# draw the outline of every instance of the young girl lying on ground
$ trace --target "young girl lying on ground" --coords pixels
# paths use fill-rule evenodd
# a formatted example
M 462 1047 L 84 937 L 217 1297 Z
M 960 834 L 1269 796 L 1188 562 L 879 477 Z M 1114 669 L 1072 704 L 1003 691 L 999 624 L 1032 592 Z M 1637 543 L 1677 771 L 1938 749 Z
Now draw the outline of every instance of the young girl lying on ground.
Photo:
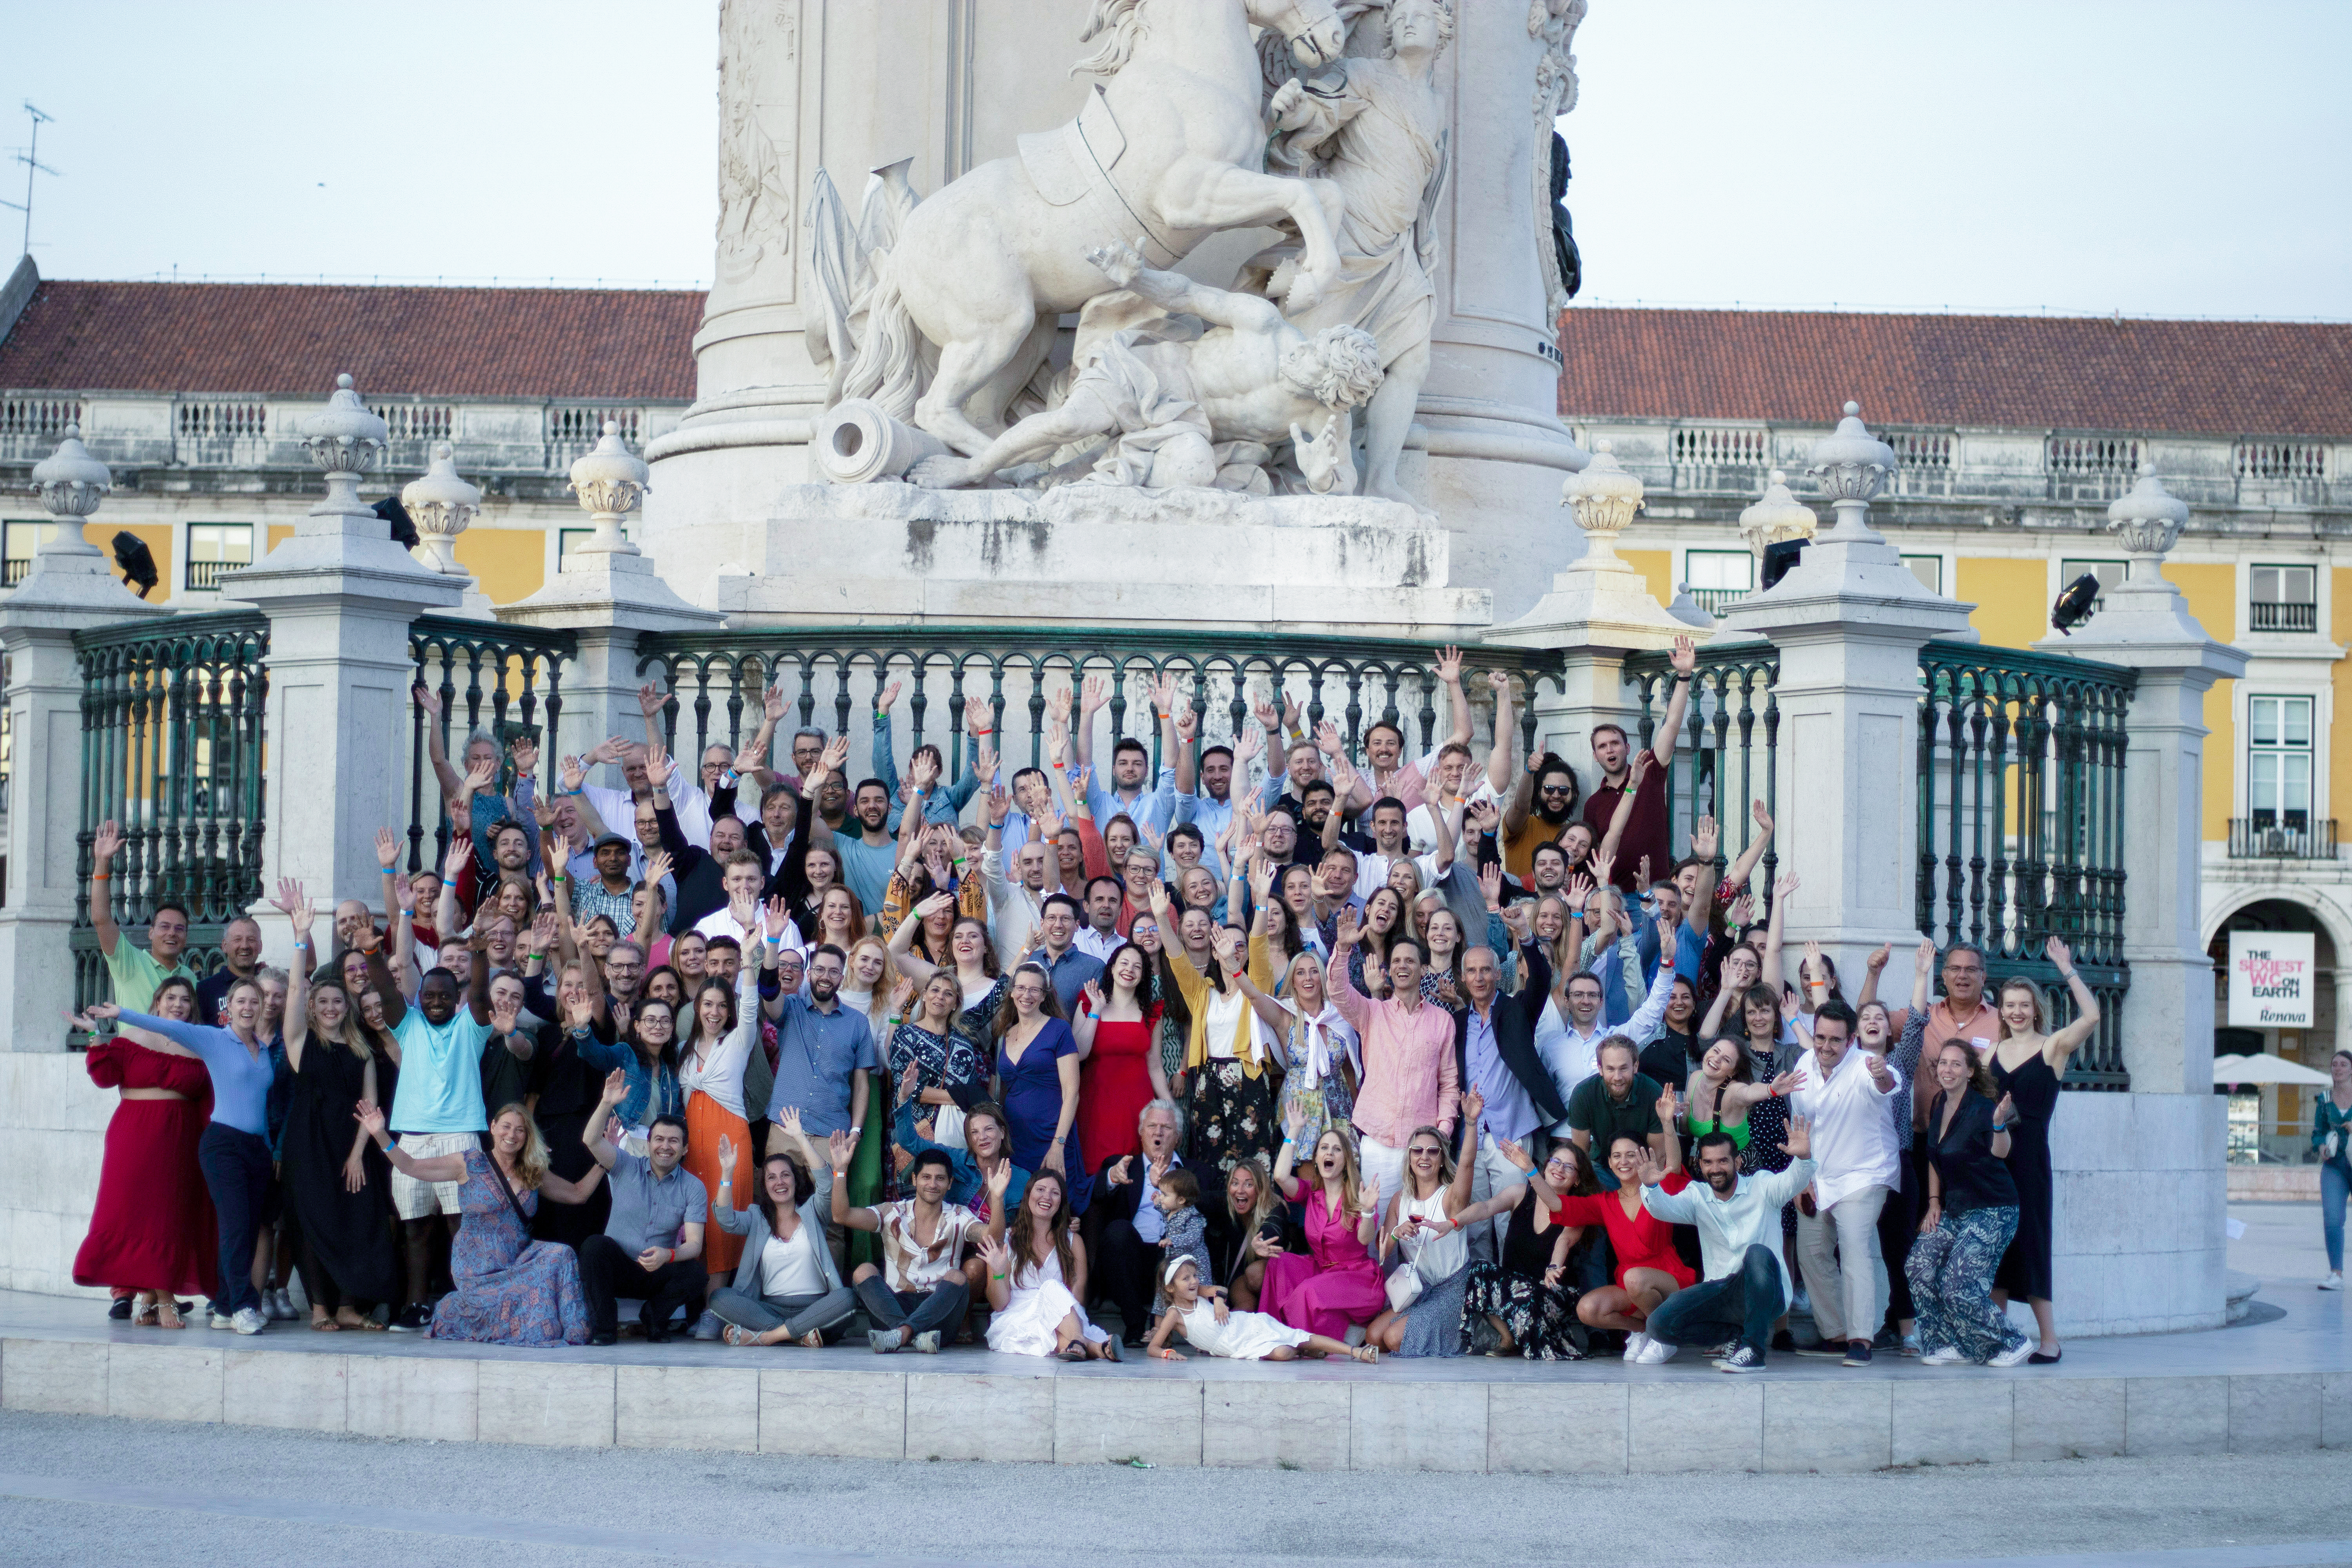
M 1172 1331 L 1180 1327 L 1194 1349 L 1212 1357 L 1293 1361 L 1302 1350 L 1318 1356 L 1337 1356 L 1377 1363 L 1381 1352 L 1372 1344 L 1352 1348 L 1340 1341 L 1292 1328 L 1267 1313 L 1229 1310 L 1221 1288 L 1202 1289 L 1199 1266 L 1189 1255 L 1171 1258 L 1162 1272 L 1168 1304 L 1150 1338 L 1147 1352 L 1150 1358 L 1174 1360 L 1186 1358 L 1168 1344 Z

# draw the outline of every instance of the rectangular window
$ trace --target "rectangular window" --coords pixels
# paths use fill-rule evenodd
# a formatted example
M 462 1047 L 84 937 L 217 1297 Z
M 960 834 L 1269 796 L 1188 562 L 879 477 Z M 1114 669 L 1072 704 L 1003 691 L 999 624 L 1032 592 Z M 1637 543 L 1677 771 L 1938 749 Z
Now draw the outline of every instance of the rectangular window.
M 2315 568 L 2306 565 L 2256 565 L 2251 567 L 2249 630 L 2259 632 L 2304 633 L 2316 630 Z
M 1941 584 L 1942 557 L 1936 555 L 1902 555 L 1901 562 L 1929 592 L 1940 595 L 1943 591 Z
M 2299 832 L 2309 828 L 2313 774 L 2313 698 L 2253 696 L 2248 702 L 2248 802 L 2252 826 L 2256 829 L 2281 827 Z
M 573 550 L 593 537 L 594 531 L 591 528 L 567 528 L 559 530 L 558 542 L 559 548 L 558 573 L 572 569 Z
M 57 526 L 54 522 L 9 521 L 0 525 L 0 586 L 16 586 L 29 572 L 33 557 L 41 546 L 55 537 Z
M 222 575 L 252 564 L 253 525 L 247 523 L 191 524 L 188 530 L 188 554 L 185 568 L 185 586 L 189 591 L 216 590 Z
M 1744 597 L 1753 591 L 1755 559 L 1748 551 L 1712 551 L 1692 550 L 1685 552 L 1685 584 L 1696 604 L 1714 616 L 1731 603 Z

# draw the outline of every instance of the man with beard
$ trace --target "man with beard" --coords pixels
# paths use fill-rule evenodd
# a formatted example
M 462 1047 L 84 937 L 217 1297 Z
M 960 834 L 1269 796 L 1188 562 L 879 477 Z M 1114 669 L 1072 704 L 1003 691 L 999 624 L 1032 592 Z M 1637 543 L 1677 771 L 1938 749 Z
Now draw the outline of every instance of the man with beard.
M 1535 853 L 1539 847 L 1559 844 L 1571 826 L 1580 821 L 1580 788 L 1570 764 L 1557 754 L 1547 751 L 1533 758 L 1505 805 L 1500 839 L 1504 869 L 1525 884 L 1533 871 Z
M 1609 721 L 1593 726 L 1590 742 L 1602 780 L 1584 801 L 1583 819 L 1594 834 L 1606 837 L 1621 800 L 1631 789 L 1635 802 L 1621 834 L 1612 879 L 1622 892 L 1638 892 L 1637 879 L 1644 858 L 1654 867 L 1664 867 L 1672 862 L 1667 784 L 1678 737 L 1688 706 L 1696 664 L 1696 647 L 1689 638 L 1677 637 L 1669 659 L 1674 672 L 1672 697 L 1649 748 L 1656 764 L 1640 780 L 1633 779 L 1631 749 L 1623 727 Z
M 856 898 L 870 919 L 880 912 L 899 848 L 891 825 L 895 816 L 890 789 L 878 776 L 860 781 L 851 800 L 851 820 L 835 831 L 833 844 L 842 881 Z
M 242 914 L 229 921 L 224 929 L 221 943 L 223 965 L 197 984 L 197 1021 L 223 1027 L 222 1005 L 233 983 L 255 977 L 262 945 L 262 933 L 257 921 Z
M 778 1041 L 774 1082 L 765 1112 L 770 1122 L 783 1123 L 787 1110 L 795 1112 L 802 1133 L 821 1146 L 835 1133 L 845 1133 L 852 1150 L 867 1133 L 872 1076 L 882 1068 L 866 1016 L 838 1005 L 838 994 L 847 958 L 840 948 L 825 942 L 806 956 L 806 996 L 782 994 L 761 1001 L 764 1013 L 775 1025 Z M 826 1202 L 835 1173 L 829 1165 L 812 1172 L 815 1196 Z M 842 1250 L 841 1226 L 837 1219 L 826 1227 L 837 1254 Z
M 1165 674 L 1152 682 L 1150 695 L 1159 715 L 1162 754 L 1167 760 L 1153 788 L 1147 789 L 1145 781 L 1150 769 L 1150 749 L 1134 736 L 1121 737 L 1114 746 L 1108 781 L 1092 768 L 1094 716 L 1108 702 L 1108 686 L 1098 677 L 1087 677 L 1080 691 L 1078 721 L 1072 731 L 1073 758 L 1077 766 L 1088 769 L 1087 803 L 1095 822 L 1107 824 L 1114 816 L 1125 814 L 1139 827 L 1164 834 L 1175 818 L 1177 789 L 1174 762 L 1179 751 L 1175 713 L 1178 703 L 1175 677 Z
M 1695 1226 L 1699 1232 L 1704 1263 L 1703 1282 L 1675 1292 L 1649 1315 L 1643 1331 L 1657 1344 L 1676 1348 L 1688 1344 L 1728 1344 L 1713 1363 L 1727 1373 L 1762 1371 L 1773 1325 L 1793 1298 L 1793 1285 L 1781 1252 L 1780 1208 L 1812 1180 L 1809 1123 L 1801 1118 L 1792 1120 L 1783 1149 L 1793 1160 L 1783 1172 L 1739 1174 L 1737 1148 L 1729 1133 L 1717 1130 L 1699 1138 L 1696 1152 L 1704 1189 L 1666 1190 L 1666 1165 L 1654 1154 L 1645 1155 L 1640 1178 L 1644 1208 L 1668 1224 Z

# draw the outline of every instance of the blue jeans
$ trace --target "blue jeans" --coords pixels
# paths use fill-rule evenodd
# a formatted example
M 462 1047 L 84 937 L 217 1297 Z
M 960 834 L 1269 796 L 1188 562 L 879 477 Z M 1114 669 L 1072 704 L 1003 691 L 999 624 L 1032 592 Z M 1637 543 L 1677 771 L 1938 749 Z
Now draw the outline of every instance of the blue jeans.
M 2352 1193 L 2352 1177 L 2347 1176 L 2345 1162 L 2340 1158 L 2323 1163 L 2320 1179 L 2323 1210 L 2323 1228 L 2330 1271 L 2340 1273 L 2343 1268 L 2347 1194 Z
M 1769 1349 L 1773 1324 L 1788 1306 L 1779 1260 L 1761 1243 L 1748 1246 L 1738 1269 L 1724 1278 L 1706 1281 L 1674 1293 L 1649 1316 L 1644 1331 L 1653 1339 L 1672 1345 L 1713 1344 L 1736 1338 L 1762 1359 Z

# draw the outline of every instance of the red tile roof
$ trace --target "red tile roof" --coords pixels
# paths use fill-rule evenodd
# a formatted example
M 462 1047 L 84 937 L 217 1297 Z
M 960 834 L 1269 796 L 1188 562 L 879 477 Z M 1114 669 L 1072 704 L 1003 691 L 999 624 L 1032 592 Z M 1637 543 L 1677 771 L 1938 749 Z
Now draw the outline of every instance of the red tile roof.
M 1713 417 L 1830 424 L 1846 398 L 1857 400 L 1871 424 L 2311 436 L 2352 436 L 2352 323 L 2294 323 L 1572 307 L 1563 314 L 1559 338 L 1565 360 L 1559 406 L 1564 416 Z
M 351 373 L 362 395 L 687 400 L 696 394 L 691 340 L 702 316 L 705 295 L 699 291 L 45 280 L 0 347 L 0 387 L 67 391 L 217 392 L 323 396 L 339 373 Z

